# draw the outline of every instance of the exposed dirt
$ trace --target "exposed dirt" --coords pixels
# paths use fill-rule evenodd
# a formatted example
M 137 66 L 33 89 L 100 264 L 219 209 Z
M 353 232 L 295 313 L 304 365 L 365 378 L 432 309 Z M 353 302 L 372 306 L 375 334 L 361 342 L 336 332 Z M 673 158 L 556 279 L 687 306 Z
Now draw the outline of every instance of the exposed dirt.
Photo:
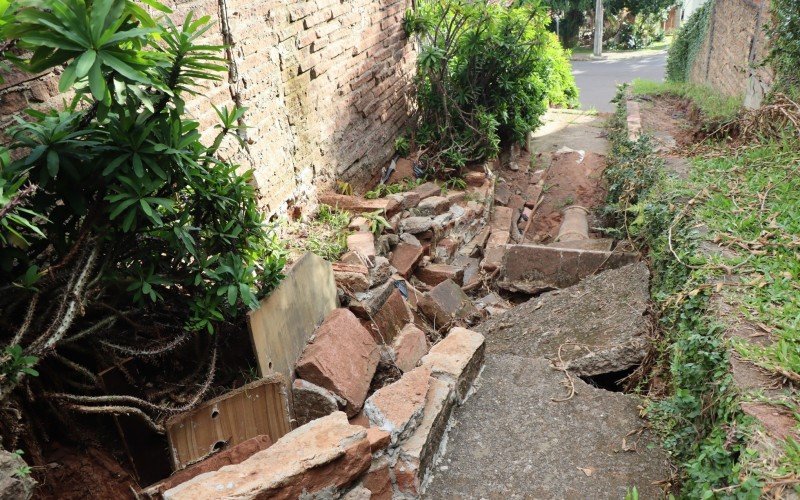
M 673 150 L 696 144 L 699 132 L 697 127 L 692 122 L 693 111 L 686 100 L 672 96 L 642 97 L 640 107 L 642 122 L 643 132 L 652 135 L 657 143 L 658 147 Z
M 133 492 L 138 486 L 134 478 L 121 467 L 116 459 L 103 450 L 94 448 L 80 449 L 55 445 L 52 452 L 48 457 L 46 469 L 34 474 L 39 483 L 36 493 L 36 498 L 65 500 L 95 498 L 122 500 L 136 498 Z
M 606 190 L 602 175 L 606 165 L 605 157 L 593 152 L 557 152 L 552 154 L 552 160 L 545 174 L 542 201 L 534 216 L 526 233 L 526 240 L 537 243 L 546 243 L 556 238 L 562 220 L 562 210 L 569 205 L 579 205 L 591 210 L 601 206 L 605 200 Z

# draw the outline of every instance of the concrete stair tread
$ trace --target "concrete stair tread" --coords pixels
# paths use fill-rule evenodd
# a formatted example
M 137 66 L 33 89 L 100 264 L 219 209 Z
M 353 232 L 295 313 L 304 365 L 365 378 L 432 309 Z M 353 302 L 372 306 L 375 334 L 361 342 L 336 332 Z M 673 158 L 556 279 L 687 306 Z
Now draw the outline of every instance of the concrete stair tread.
M 641 498 L 659 498 L 662 494 L 657 482 L 667 479 L 670 473 L 667 456 L 647 431 L 642 431 L 647 423 L 638 417 L 639 398 L 594 388 L 573 376 L 576 392 L 574 398 L 565 402 L 552 402 L 568 394 L 563 372 L 552 369 L 548 360 L 511 355 L 487 355 L 486 365 L 475 394 L 454 413 L 454 426 L 449 435 L 446 451 L 434 470 L 424 497 L 433 499 L 472 498 L 568 498 L 623 499 L 627 489 L 636 485 Z

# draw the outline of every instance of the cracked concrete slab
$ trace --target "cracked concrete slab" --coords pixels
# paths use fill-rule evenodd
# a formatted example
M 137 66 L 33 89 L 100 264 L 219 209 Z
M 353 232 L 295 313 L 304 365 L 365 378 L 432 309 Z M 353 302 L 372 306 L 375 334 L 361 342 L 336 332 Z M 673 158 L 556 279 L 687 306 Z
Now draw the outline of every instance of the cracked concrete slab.
M 571 499 L 582 498 L 618 500 L 625 497 L 627 489 L 636 485 L 640 498 L 659 498 L 664 494 L 656 483 L 669 478 L 668 457 L 645 428 L 647 423 L 638 416 L 640 402 L 637 397 L 594 388 L 574 376 L 576 394 L 570 401 L 552 402 L 565 396 L 564 373 L 551 368 L 548 360 L 508 355 L 493 355 L 488 357 L 477 391 L 464 405 L 455 411 L 446 451 L 433 470 L 424 498 L 439 499 L 479 498 L 490 499 Z
M 562 359 L 571 370 L 582 376 L 589 376 L 625 370 L 640 364 L 647 352 L 646 334 L 649 330 L 650 320 L 646 315 L 649 303 L 649 272 L 645 264 L 637 263 L 593 276 L 574 286 L 544 294 L 502 314 L 492 317 L 475 329 L 486 337 L 487 353 L 510 354 L 557 359 L 559 346 L 563 346 Z

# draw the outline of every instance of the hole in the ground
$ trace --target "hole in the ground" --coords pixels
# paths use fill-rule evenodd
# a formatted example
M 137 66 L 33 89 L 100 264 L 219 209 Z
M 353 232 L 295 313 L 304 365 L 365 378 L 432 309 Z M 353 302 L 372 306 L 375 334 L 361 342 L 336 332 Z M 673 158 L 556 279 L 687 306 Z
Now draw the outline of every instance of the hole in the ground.
M 592 376 L 581 376 L 580 378 L 585 382 L 597 388 L 613 392 L 625 392 L 628 380 L 627 379 L 639 367 L 635 366 L 628 369 L 620 371 L 610 372 Z

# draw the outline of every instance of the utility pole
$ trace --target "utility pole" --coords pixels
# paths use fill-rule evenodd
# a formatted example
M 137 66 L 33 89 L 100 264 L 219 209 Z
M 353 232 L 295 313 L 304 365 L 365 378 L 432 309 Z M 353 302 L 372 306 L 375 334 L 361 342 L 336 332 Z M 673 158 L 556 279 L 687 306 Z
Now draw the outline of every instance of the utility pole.
M 682 1 L 677 4 L 676 13 L 676 19 L 675 28 L 676 30 L 681 27 L 683 14 L 683 3 Z
M 593 53 L 595 57 L 599 57 L 602 55 L 603 41 L 603 33 L 604 13 L 602 0 L 596 0 L 595 16 L 594 49 Z

